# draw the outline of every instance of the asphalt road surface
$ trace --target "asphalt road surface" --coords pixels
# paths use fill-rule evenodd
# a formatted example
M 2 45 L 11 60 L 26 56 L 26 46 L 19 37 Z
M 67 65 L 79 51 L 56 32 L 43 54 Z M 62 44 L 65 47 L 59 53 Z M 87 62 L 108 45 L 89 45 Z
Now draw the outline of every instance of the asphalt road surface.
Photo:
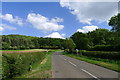
M 69 78 L 69 80 L 71 79 L 76 80 L 74 79 L 81 80 L 85 79 L 90 80 L 120 80 L 118 74 L 118 72 L 113 71 L 99 66 L 92 64 L 82 61 L 76 59 L 60 54 L 62 52 L 57 52 L 53 54 L 52 61 L 52 74 L 53 78 L 61 78 L 65 79 Z

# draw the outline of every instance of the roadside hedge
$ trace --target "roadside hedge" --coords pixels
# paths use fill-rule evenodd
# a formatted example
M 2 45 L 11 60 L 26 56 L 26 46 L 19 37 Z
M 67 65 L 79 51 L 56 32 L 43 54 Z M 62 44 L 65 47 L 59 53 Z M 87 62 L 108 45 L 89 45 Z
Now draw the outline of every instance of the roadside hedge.
M 111 45 L 96 45 L 88 50 L 93 51 L 120 51 L 120 45 L 119 44 L 115 46 Z
M 85 51 L 81 52 L 83 54 L 81 55 L 87 56 L 99 58 L 107 59 L 120 60 L 120 52 L 112 52 L 98 51 Z
M 3 71 L 2 76 L 3 79 L 7 79 L 12 78 L 18 75 L 21 75 L 27 72 L 31 71 L 33 65 L 36 65 L 34 64 L 39 63 L 45 58 L 46 52 L 36 52 L 32 53 L 3 53 L 2 56 L 2 70 L 3 68 L 2 73 Z

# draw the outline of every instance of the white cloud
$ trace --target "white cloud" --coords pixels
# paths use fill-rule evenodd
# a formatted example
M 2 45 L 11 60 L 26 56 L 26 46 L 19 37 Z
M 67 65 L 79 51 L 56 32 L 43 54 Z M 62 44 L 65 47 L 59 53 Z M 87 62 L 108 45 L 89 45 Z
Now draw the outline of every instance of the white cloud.
M 63 2 L 119 2 L 119 0 L 60 0 Z
M 6 24 L 0 24 L 0 31 L 2 31 L 6 29 L 9 30 L 16 30 L 16 28 L 8 25 Z
M 0 18 L 7 21 L 11 23 L 13 23 L 17 24 L 21 26 L 23 25 L 23 20 L 17 16 L 13 17 L 13 15 L 11 14 L 6 14 L 4 15 L 0 14 Z
M 52 19 L 51 18 L 51 22 L 57 23 L 58 22 L 63 22 L 63 19 L 61 18 L 56 17 Z
M 70 10 L 71 13 L 77 17 L 77 20 L 81 21 L 80 22 L 92 25 L 91 21 L 94 20 L 98 20 L 96 21 L 103 22 L 109 20 L 110 17 L 114 15 L 118 12 L 118 2 L 71 2 L 68 0 L 65 2 L 63 1 L 65 0 L 61 0 L 60 5 L 63 7 L 65 7 Z M 90 0 L 93 1 L 95 0 Z M 75 1 L 77 0 L 73 0 Z
M 59 38 L 66 39 L 64 38 L 65 34 L 60 34 L 57 32 L 53 32 L 53 33 L 46 36 L 45 37 L 55 38 Z
M 63 22 L 63 19 L 56 17 L 57 18 L 52 18 L 51 20 L 46 17 L 39 14 L 31 13 L 29 14 L 28 14 L 27 18 L 28 22 L 30 22 L 33 26 L 35 28 L 39 30 L 42 30 L 46 32 L 49 31 L 58 31 L 64 28 L 64 26 L 63 25 L 59 25 L 58 22 Z
M 0 31 L 3 31 L 4 29 L 4 28 L 0 26 Z
M 80 29 L 77 29 L 77 32 L 81 32 L 84 33 L 84 30 Z
M 76 30 L 79 32 L 86 33 L 90 31 L 94 31 L 94 30 L 98 29 L 98 26 L 92 26 L 94 25 L 90 26 L 85 26 L 81 29 Z

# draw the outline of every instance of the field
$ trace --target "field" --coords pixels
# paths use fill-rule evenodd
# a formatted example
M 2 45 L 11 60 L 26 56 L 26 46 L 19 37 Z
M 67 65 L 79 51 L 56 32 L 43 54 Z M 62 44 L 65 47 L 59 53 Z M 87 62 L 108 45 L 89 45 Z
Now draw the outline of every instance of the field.
M 25 50 L 0 50 L 0 52 L 5 53 L 20 53 L 33 52 L 43 52 L 47 50 L 45 49 L 27 49 Z
M 42 77 L 50 77 L 51 73 L 49 71 L 49 74 L 43 73 L 43 72 L 47 70 L 51 70 L 51 54 L 55 52 L 55 50 L 51 50 L 48 52 L 44 51 L 46 50 L 41 50 L 35 49 L 37 50 L 23 50 L 19 52 L 17 51 L 8 51 L 8 53 L 6 53 L 6 50 L 2 55 L 2 66 L 3 72 L 2 70 L 3 74 L 2 77 L 3 79 L 16 78 L 20 78 L 20 77 L 24 78 L 28 77 L 33 76 L 32 74 L 38 72 L 39 70 L 39 73 L 42 73 L 42 75 L 38 77 L 42 78 L 40 77 L 44 78 Z M 27 74 L 30 73 L 31 73 L 31 74 Z

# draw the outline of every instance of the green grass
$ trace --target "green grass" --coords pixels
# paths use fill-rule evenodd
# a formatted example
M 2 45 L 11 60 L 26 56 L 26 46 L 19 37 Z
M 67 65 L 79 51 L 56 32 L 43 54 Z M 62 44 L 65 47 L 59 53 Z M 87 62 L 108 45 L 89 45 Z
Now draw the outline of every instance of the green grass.
M 25 74 L 21 76 L 15 77 L 18 78 L 51 78 L 52 76 L 52 55 L 55 51 L 56 52 L 61 50 L 53 50 L 47 54 L 43 61 L 46 60 L 44 63 L 45 64 L 40 64 L 40 62 L 36 63 L 33 67 L 32 65 L 32 70 L 28 73 Z
M 3 53 L 2 56 L 2 60 L 3 66 L 2 64 L 3 72 L 3 77 L 4 79 L 19 78 L 47 78 L 51 77 L 51 57 L 54 52 L 60 51 L 60 49 L 56 49 L 58 50 L 50 50 L 47 52 L 37 52 L 21 53 Z M 41 62 L 44 62 L 44 64 L 42 63 L 41 65 Z M 46 60 L 46 61 L 43 60 L 47 59 Z
M 68 54 L 64 52 L 61 53 L 70 57 L 84 61 L 90 63 L 104 67 L 115 71 L 120 72 L 120 64 L 119 66 L 120 62 L 120 61 L 118 61 L 106 59 L 97 58 L 84 56 L 72 54 Z
M 31 66 L 33 66 L 37 63 L 42 61 L 45 57 L 47 53 L 48 52 L 31 52 L 29 53 L 6 53 L 2 54 L 3 58 L 2 56 L 2 67 L 3 75 L 2 75 L 4 79 L 8 79 L 21 75 L 26 73 L 30 71 L 31 71 Z

